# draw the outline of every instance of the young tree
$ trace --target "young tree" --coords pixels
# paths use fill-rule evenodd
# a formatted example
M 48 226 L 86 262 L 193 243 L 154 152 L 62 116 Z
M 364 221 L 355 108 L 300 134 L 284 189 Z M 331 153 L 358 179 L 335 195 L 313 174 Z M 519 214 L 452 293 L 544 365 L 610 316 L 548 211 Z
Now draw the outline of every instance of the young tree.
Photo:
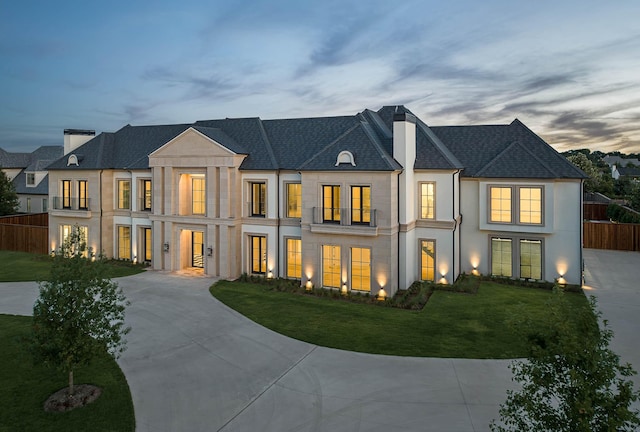
M 636 373 L 629 364 L 620 365 L 619 356 L 610 350 L 608 346 L 613 334 L 604 320 L 602 329 L 597 328 L 601 313 L 597 311 L 595 297 L 590 299 L 589 306 L 572 317 L 571 310 L 561 290 L 557 287 L 548 308 L 549 318 L 544 326 L 533 327 L 527 318 L 516 318 L 515 329 L 530 341 L 530 351 L 526 361 L 514 361 L 511 366 L 514 378 L 523 387 L 518 391 L 508 391 L 507 401 L 500 407 L 501 426 L 494 421 L 491 425 L 491 431 L 556 431 L 560 432 L 633 431 L 640 425 L 639 413 L 631 408 L 631 404 L 639 398 L 640 394 L 633 389 L 633 382 L 627 379 Z
M 71 398 L 74 393 L 73 370 L 80 366 L 88 364 L 97 354 L 106 351 L 116 359 L 124 350 L 127 344 L 124 337 L 131 329 L 124 324 L 124 311 L 128 304 L 123 293 L 117 284 L 105 276 L 105 263 L 101 256 L 95 262 L 88 250 L 82 230 L 76 225 L 53 257 L 50 280 L 39 283 L 40 294 L 34 305 L 33 324 L 33 349 L 37 359 L 58 367 L 68 373 L 69 383 L 68 393 Z
M 19 204 L 18 197 L 16 193 L 15 188 L 13 184 L 9 179 L 7 175 L 0 169 L 0 216 L 15 214 L 17 211 Z

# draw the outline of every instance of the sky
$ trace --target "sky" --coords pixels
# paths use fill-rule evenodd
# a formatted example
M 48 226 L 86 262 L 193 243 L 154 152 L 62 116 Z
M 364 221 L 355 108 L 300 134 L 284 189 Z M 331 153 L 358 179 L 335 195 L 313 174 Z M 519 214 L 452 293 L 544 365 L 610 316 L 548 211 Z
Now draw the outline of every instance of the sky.
M 31 151 L 42 145 L 63 145 L 63 129 L 71 128 L 113 132 L 126 125 L 170 124 L 229 117 L 287 118 L 348 115 L 388 105 L 404 105 L 429 125 L 506 124 L 518 118 L 560 152 L 578 147 L 604 151 L 640 152 L 640 0 L 525 1 L 479 0 L 458 1 L 320 0 L 221 1 L 217 0 L 147 1 L 6 0 L 0 3 L 0 148 L 13 152 Z

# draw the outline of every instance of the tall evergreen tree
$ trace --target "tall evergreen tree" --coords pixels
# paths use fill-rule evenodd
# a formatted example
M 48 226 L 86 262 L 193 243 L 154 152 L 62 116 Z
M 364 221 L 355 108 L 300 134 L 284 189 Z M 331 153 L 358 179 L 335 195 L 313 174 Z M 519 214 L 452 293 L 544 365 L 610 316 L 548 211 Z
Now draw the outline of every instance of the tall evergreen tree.
M 19 201 L 13 183 L 9 180 L 8 176 L 3 172 L 5 171 L 0 170 L 0 216 L 15 214 L 17 212 L 19 205 Z

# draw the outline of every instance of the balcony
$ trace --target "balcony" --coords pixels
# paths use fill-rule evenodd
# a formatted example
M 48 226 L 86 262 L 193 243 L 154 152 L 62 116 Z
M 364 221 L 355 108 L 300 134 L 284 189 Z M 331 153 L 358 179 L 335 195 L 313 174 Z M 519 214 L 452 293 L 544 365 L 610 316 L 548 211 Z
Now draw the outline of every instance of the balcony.
M 313 222 L 311 226 L 311 231 L 317 233 L 354 235 L 377 236 L 378 232 L 377 227 L 377 211 L 372 209 L 335 208 L 313 207 Z
M 61 197 L 57 197 L 53 197 L 53 204 L 52 209 L 57 210 L 70 210 L 91 211 L 91 198 L 86 198 L 78 199 L 80 198 Z

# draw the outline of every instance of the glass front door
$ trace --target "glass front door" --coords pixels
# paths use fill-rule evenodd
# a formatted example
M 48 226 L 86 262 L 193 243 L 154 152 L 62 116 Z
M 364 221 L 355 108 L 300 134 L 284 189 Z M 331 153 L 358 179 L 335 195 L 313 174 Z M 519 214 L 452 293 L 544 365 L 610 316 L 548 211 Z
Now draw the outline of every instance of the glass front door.
M 201 231 L 192 231 L 192 267 L 203 268 L 204 266 L 203 260 L 204 250 L 204 233 Z

